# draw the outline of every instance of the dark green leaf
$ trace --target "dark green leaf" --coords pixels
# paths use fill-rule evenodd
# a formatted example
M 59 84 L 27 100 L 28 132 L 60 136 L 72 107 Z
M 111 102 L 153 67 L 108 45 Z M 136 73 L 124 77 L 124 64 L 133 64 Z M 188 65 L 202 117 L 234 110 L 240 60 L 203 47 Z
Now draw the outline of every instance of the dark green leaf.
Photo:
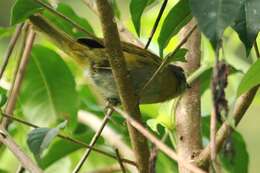
M 173 56 L 173 54 L 169 54 L 166 56 L 168 59 L 169 64 L 170 62 L 174 62 L 178 61 L 182 62 L 186 62 L 185 57 L 185 56 L 188 51 L 187 49 L 182 48 L 178 50 Z
M 167 45 L 171 38 L 179 32 L 181 28 L 187 24 L 191 19 L 192 18 L 189 6 L 188 0 L 181 0 L 173 7 L 167 15 L 162 26 L 158 39 L 158 41 L 160 52 L 161 57 L 163 53 L 163 50 Z
M 149 0 L 131 0 L 130 5 L 130 11 L 132 20 L 136 31 L 138 35 L 139 36 L 140 36 L 140 32 L 141 20 L 142 15 L 145 9 L 149 3 Z
M 230 151 L 223 152 L 222 151 L 220 155 L 221 161 L 225 169 L 228 170 L 229 173 L 248 173 L 249 156 L 247 150 L 245 142 L 242 136 L 236 131 L 231 134 L 230 144 L 232 148 L 228 147 Z
M 41 143 L 43 142 L 44 138 L 46 135 L 50 130 L 50 128 L 37 128 L 33 130 L 28 134 L 27 143 L 27 144 L 30 150 L 35 156 L 38 160 L 39 159 L 42 152 L 41 147 Z
M 259 23 L 260 15 L 260 1 L 258 0 L 244 0 L 244 3 L 241 9 L 241 10 L 240 14 L 233 27 L 237 32 L 240 38 L 240 39 L 244 44 L 246 48 L 247 55 L 249 55 L 250 51 L 259 31 L 260 31 L 260 21 Z
M 65 127 L 66 123 L 66 121 L 62 123 L 55 128 L 37 128 L 33 130 L 28 134 L 27 143 L 29 147 L 29 148 L 35 156 L 37 160 L 39 159 L 42 153 L 49 145 L 52 141 L 58 134 L 60 130 L 61 129 Z
M 77 30 L 72 24 L 65 20 L 59 17 L 48 11 L 44 11 L 44 16 L 45 16 L 50 20 L 52 24 L 55 24 L 58 28 L 62 30 L 71 36 L 72 36 L 75 38 L 89 37 L 88 36 L 85 32 L 84 32 Z M 57 6 L 56 10 L 69 18 L 75 22 L 86 30 L 91 33 L 95 33 L 94 32 L 91 26 L 87 20 L 83 18 L 78 16 L 71 7 L 63 3 L 59 3 L 58 8 Z
M 69 127 L 75 127 L 77 122 L 76 116 L 78 105 L 78 100 L 77 93 L 75 89 L 75 82 L 73 77 L 67 66 L 59 55 L 50 49 L 39 45 L 38 45 L 33 48 L 31 58 L 26 70 L 25 79 L 22 85 L 20 101 L 21 101 L 23 114 L 30 118 L 34 117 L 38 122 L 42 119 L 48 119 L 49 122 L 54 119 L 58 117 L 65 117 L 69 123 Z
M 8 173 L 8 171 L 1 169 L 0 168 L 0 173 Z
M 246 73 L 242 79 L 239 86 L 237 96 L 239 96 L 249 90 L 253 87 L 259 84 L 260 84 L 260 76 L 258 74 L 260 71 L 260 59 L 258 59 L 250 68 Z
M 192 0 L 188 0 L 190 1 L 190 5 L 193 15 L 196 17 L 200 30 L 207 36 L 211 43 L 214 49 L 215 49 L 220 40 L 225 29 L 226 28 L 234 22 L 238 15 L 241 7 L 243 3 L 242 4 L 243 0 Z
M 40 6 L 35 0 L 16 0 L 16 1 L 13 7 L 12 6 L 11 19 L 11 25 L 15 25 L 16 24 L 22 22 L 27 19 L 27 18 L 33 14 L 42 10 L 41 4 Z

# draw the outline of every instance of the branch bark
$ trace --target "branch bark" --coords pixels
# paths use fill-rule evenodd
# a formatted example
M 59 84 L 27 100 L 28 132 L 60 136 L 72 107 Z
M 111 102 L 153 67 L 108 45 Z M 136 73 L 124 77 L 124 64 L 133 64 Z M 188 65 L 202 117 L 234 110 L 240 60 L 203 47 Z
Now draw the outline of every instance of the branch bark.
M 4 144 L 15 156 L 20 162 L 23 167 L 27 170 L 32 173 L 43 173 L 43 172 L 25 153 L 16 143 L 10 136 L 7 131 L 6 132 L 2 126 L 0 129 L 0 142 Z
M 112 68 L 113 75 L 117 86 L 122 104 L 126 112 L 132 117 L 140 123 L 141 123 L 141 114 L 139 108 L 138 101 L 138 97 L 134 93 L 133 87 L 130 80 L 129 75 L 126 69 L 126 64 L 124 60 L 124 56 L 122 50 L 118 32 L 116 24 L 114 19 L 113 12 L 107 0 L 97 0 L 97 7 L 99 12 L 103 30 L 104 36 L 104 41 L 107 52 L 109 56 L 108 57 L 110 64 Z M 133 127 L 128 122 L 128 128 L 136 159 L 140 173 L 149 173 L 149 151 L 147 142 L 146 138 Z
M 15 109 L 16 103 L 21 85 L 22 81 L 24 77 L 26 66 L 29 60 L 30 55 L 34 40 L 36 35 L 34 31 L 30 28 L 29 31 L 28 36 L 27 36 L 24 50 L 22 54 L 21 61 L 18 67 L 18 70 L 11 88 L 10 94 L 8 98 L 7 104 L 4 112 L 11 115 Z M 2 126 L 6 129 L 8 126 L 10 122 L 10 119 L 3 118 L 1 122 Z
M 177 152 L 180 158 L 191 161 L 195 158 L 196 154 L 202 149 L 202 141 L 200 129 L 201 113 L 200 106 L 200 83 L 201 82 L 197 81 L 192 84 L 190 89 L 189 89 L 181 96 L 180 100 L 176 109 L 176 124 L 177 146 Z M 200 47 L 201 38 L 200 33 L 197 28 L 192 34 L 189 39 L 184 46 L 184 47 L 188 49 L 189 51 L 186 57 L 187 62 L 184 66 L 185 72 L 189 75 L 200 67 L 200 60 L 201 56 Z M 182 36 L 185 36 L 186 34 L 191 28 L 195 24 L 195 20 L 193 20 L 182 30 Z M 191 173 L 191 171 L 179 164 L 179 173 Z

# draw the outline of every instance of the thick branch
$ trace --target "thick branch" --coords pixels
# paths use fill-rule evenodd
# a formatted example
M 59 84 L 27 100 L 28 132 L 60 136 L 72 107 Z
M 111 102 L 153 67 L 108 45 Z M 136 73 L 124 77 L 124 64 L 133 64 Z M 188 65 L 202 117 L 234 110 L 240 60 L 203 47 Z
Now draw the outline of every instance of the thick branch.
M 118 32 L 117 29 L 112 10 L 107 0 L 97 0 L 97 5 L 100 16 L 103 31 L 104 35 L 104 41 L 107 52 L 109 56 L 109 61 L 112 68 L 113 75 L 115 79 L 116 85 L 119 92 L 120 98 L 123 106 L 126 112 L 132 117 L 139 122 L 141 122 L 141 116 L 138 104 L 138 99 L 134 92 L 133 87 L 131 83 L 130 77 L 126 69 L 126 65 L 124 60 L 124 56 L 122 50 Z M 147 173 L 149 168 L 149 151 L 147 141 L 142 134 L 141 134 L 134 128 L 128 123 L 128 127 L 136 158 L 139 170 L 142 173 Z
M 200 94 L 199 90 L 200 88 L 199 81 L 195 81 L 191 86 L 191 88 L 186 91 L 181 97 L 177 107 L 176 114 L 176 124 L 177 146 L 177 152 L 180 158 L 192 161 L 197 153 L 201 150 L 202 146 L 202 141 L 200 129 L 201 114 L 200 105 Z M 200 48 L 200 40 L 201 42 L 200 32 L 196 29 L 192 34 L 189 39 L 184 46 L 184 47 L 188 49 L 189 51 L 186 57 L 187 62 L 184 66 L 185 70 L 188 75 L 192 73 L 200 67 L 200 59 L 201 55 Z M 194 19 L 185 27 L 182 35 L 185 36 L 187 31 L 189 31 L 194 24 Z M 179 164 L 179 173 L 190 173 L 191 171 L 184 167 Z
M 7 131 L 5 131 L 2 127 L 0 130 L 0 142 L 4 144 L 15 156 L 20 162 L 22 166 L 30 172 L 33 173 L 43 173 L 43 171 L 38 167 L 37 166 L 21 149 L 16 143 L 10 136 Z

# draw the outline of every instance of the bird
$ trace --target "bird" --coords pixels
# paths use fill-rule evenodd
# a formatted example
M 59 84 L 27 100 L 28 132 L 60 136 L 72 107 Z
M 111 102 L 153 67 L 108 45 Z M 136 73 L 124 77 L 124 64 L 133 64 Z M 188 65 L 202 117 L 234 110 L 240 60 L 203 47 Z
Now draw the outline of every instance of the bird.
M 89 36 L 85 38 L 80 38 L 76 39 L 59 29 L 46 17 L 41 14 L 35 14 L 29 17 L 29 21 L 35 30 L 35 31 L 45 35 L 59 48 L 78 62 L 78 63 L 88 75 L 88 76 L 93 82 L 97 90 L 109 101 L 115 103 L 120 103 L 120 99 L 112 73 L 112 69 L 109 63 L 103 40 L 89 34 Z M 146 88 L 145 86 L 162 63 L 162 59 L 148 50 L 139 47 L 133 44 L 121 41 L 122 48 L 126 64 L 127 71 L 130 77 L 130 80 L 133 86 L 134 92 L 138 97 L 139 104 L 150 104 L 163 102 L 174 98 L 180 95 L 188 86 L 183 68 L 173 64 L 166 64 L 160 72 L 154 78 Z

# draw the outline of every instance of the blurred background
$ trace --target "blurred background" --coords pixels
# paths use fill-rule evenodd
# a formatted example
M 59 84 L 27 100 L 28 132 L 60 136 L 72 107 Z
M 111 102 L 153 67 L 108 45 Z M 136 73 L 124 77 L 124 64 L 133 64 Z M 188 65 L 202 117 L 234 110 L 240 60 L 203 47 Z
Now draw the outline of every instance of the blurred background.
M 250 158 L 249 165 L 249 173 L 258 173 L 260 169 L 260 137 L 258 136 L 260 133 L 260 118 L 259 114 L 260 110 L 260 99 L 259 92 L 237 129 L 243 136 L 246 143 Z M 254 53 L 252 52 L 249 58 L 246 59 L 245 50 L 237 35 L 233 30 L 229 28 L 226 31 L 223 39 L 224 47 L 223 55 L 227 61 L 231 63 L 235 68 L 244 72 L 247 70 L 251 63 L 255 61 L 256 58 Z M 96 15 L 89 10 L 80 0 L 61 0 L 61 2 L 71 5 L 78 15 L 87 18 L 98 36 L 102 36 L 100 24 Z M 155 3 L 144 13 L 142 20 L 142 27 L 140 39 L 141 41 L 145 42 L 148 38 L 160 5 Z M 9 24 L 11 10 L 14 0 L 0 0 L 0 29 L 6 27 L 10 27 Z M 232 108 L 232 104 L 236 98 L 236 90 L 242 75 L 241 73 L 234 73 L 229 78 L 229 86 L 227 89 L 227 97 Z M 124 24 L 128 27 L 131 32 L 135 33 L 133 25 L 131 22 L 129 10 L 129 0 L 117 0 L 121 13 L 121 17 Z M 17 162 L 10 152 L 6 151 L 4 154 L 5 157 L 0 156 L 0 169 L 6 169 L 11 171 L 9 172 L 14 172 Z M 213 58 L 213 53 L 206 39 L 203 36 L 202 47 L 201 45 L 203 58 L 202 63 L 208 62 L 208 61 L 212 62 Z M 210 91 L 208 90 L 204 92 L 202 99 L 202 115 L 209 115 L 211 108 L 211 100 Z M 63 167 L 64 172 L 68 171 L 71 164 L 69 160 L 64 159 L 48 169 L 48 172 L 53 172 L 53 170 L 57 170 Z M 0 62 L 6 50 L 10 37 L 7 33 L 7 36 L 0 36 Z M 150 48 L 150 50 L 157 54 L 158 54 L 158 48 L 156 40 L 158 33 L 157 31 Z M 178 41 L 178 37 L 172 39 L 165 51 L 171 51 Z M 158 111 L 156 106 L 151 105 L 147 105 L 142 109 L 149 109 L 149 106 L 154 107 L 151 109 L 156 111 L 152 114 L 157 114 Z M 165 15 L 176 2 L 171 0 L 164 14 Z M 16 140 L 25 144 L 25 138 L 17 136 Z M 5 77 L 6 81 L 10 81 L 10 78 L 7 73 Z M 74 157 L 79 157 L 79 153 L 75 153 Z M 160 30 L 161 22 L 158 30 Z

